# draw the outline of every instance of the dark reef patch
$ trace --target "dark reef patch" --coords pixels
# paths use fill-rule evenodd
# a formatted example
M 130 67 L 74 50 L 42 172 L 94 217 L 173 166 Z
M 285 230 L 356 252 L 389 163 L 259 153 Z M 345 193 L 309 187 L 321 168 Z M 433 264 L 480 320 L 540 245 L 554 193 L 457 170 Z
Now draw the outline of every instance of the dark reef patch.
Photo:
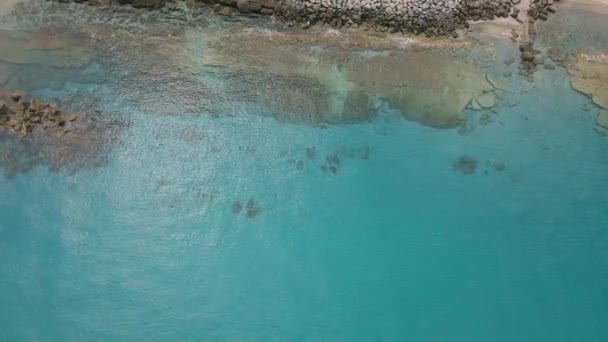
M 256 217 L 259 213 L 261 209 L 259 203 L 253 199 L 251 199 L 247 202 L 246 207 L 246 214 L 248 218 L 252 218 Z
M 465 175 L 470 175 L 474 174 L 477 170 L 478 166 L 478 160 L 468 155 L 461 155 L 458 159 L 454 161 L 452 166 L 454 170 L 458 171 Z
M 232 211 L 234 214 L 238 214 L 243 210 L 243 206 L 242 202 L 238 201 L 235 201 L 232 205 Z

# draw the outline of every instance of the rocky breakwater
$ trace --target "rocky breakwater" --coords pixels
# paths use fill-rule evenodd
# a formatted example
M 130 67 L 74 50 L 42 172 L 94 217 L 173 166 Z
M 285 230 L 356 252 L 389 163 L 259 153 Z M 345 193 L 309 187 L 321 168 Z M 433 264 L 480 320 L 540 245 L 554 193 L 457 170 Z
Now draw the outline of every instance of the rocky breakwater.
M 523 73 L 532 74 L 537 70 L 538 65 L 543 64 L 544 60 L 540 50 L 536 49 L 534 44 L 537 31 L 535 24 L 537 20 L 547 21 L 549 13 L 556 13 L 556 8 L 553 3 L 560 0 L 531 0 L 526 11 L 527 16 L 523 19 L 527 20 L 524 24 L 525 34 L 520 46 L 522 64 L 521 66 Z M 521 0 L 515 0 L 519 2 Z
M 74 171 L 80 168 L 98 166 L 105 161 L 107 147 L 112 146 L 117 140 L 118 129 L 123 126 L 120 121 L 104 119 L 98 112 L 89 115 L 65 113 L 48 103 L 35 99 L 26 99 L 21 93 L 0 93 L 0 165 L 6 176 L 13 176 L 21 172 L 26 172 L 38 165 L 44 165 L 53 170 L 65 170 Z
M 304 28 L 316 23 L 328 24 L 335 28 L 339 28 L 344 26 L 361 25 L 381 31 L 417 33 L 424 33 L 431 36 L 453 34 L 458 29 L 468 27 L 468 20 L 490 20 L 496 17 L 508 17 L 512 7 L 511 0 L 478 0 L 474 1 L 452 0 L 282 0 L 278 13 L 280 17 L 302 23 Z
M 491 20 L 498 17 L 508 18 L 512 14 L 513 0 L 194 0 L 186 3 L 194 4 L 204 4 L 213 6 L 216 12 L 223 15 L 231 15 L 236 13 L 273 15 L 290 23 L 299 23 L 304 29 L 316 24 L 325 24 L 337 28 L 359 26 L 368 29 L 392 32 L 423 33 L 430 36 L 441 35 L 456 35 L 455 30 L 468 27 L 469 20 Z M 136 8 L 175 10 L 179 9 L 174 0 L 53 0 L 57 2 L 68 2 L 87 3 L 91 5 L 110 5 L 119 4 L 130 5 Z

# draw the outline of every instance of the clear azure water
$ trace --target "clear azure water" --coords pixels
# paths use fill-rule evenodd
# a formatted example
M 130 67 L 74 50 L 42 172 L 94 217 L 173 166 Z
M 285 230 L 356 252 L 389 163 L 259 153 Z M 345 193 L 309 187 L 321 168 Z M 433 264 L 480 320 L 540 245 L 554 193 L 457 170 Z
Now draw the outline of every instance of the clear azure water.
M 42 167 L 0 182 L 0 341 L 535 341 L 608 341 L 608 139 L 593 131 L 593 113 L 581 110 L 590 100 L 571 90 L 562 69 L 547 85 L 517 96 L 517 106 L 502 108 L 495 122 L 462 136 L 457 130 L 438 130 L 404 120 L 386 107 L 372 123 L 320 127 L 279 122 L 245 107 L 236 109 L 241 115 L 221 117 L 202 115 L 167 116 L 143 111 L 116 98 L 106 98 L 102 110 L 119 111 L 130 123 L 106 166 L 69 174 L 50 172 Z M 75 77 L 61 89 L 31 89 L 37 97 L 54 97 L 78 93 L 101 93 L 115 85 L 102 77 L 108 71 L 100 67 L 85 69 L 86 77 Z M 452 169 L 452 161 L 465 153 L 481 161 L 476 174 L 467 176 Z M 233 212 L 234 201 L 245 205 L 251 198 L 261 206 L 256 218 Z M 326 158 L 336 152 L 341 160 L 337 174 L 322 171 Z M 487 165 L 486 161 L 503 161 L 507 167 L 502 173 Z M 314 146 L 313 158 L 306 150 Z

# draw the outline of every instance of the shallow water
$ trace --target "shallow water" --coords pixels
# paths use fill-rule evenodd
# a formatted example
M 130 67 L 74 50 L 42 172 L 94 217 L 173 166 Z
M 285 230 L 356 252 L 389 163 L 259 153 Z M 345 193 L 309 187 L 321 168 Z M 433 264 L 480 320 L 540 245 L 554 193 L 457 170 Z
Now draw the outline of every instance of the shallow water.
M 304 123 L 278 119 L 264 107 L 225 91 L 225 73 L 208 73 L 196 60 L 159 58 L 139 48 L 128 49 L 131 40 L 100 38 L 87 66 L 11 65 L 26 90 L 38 97 L 54 99 L 68 107 L 120 115 L 128 124 L 102 166 L 67 172 L 52 172 L 44 165 L 0 180 L 0 341 L 178 340 L 197 341 L 253 340 L 279 340 L 544 341 L 601 341 L 608 338 L 608 172 L 608 138 L 594 131 L 595 109 L 588 98 L 572 90 L 565 70 L 541 71 L 530 91 L 503 94 L 502 105 L 485 121 L 468 109 L 466 129 L 435 129 L 408 120 L 384 103 L 372 120 L 351 124 Z M 207 37 L 177 42 L 195 55 L 208 55 Z M 475 172 L 467 176 L 452 166 L 464 154 L 479 161 Z M 4 29 L 22 31 L 32 23 L 7 20 Z M 173 45 L 150 34 L 138 33 L 145 43 Z M 34 72 L 42 77 L 27 79 Z

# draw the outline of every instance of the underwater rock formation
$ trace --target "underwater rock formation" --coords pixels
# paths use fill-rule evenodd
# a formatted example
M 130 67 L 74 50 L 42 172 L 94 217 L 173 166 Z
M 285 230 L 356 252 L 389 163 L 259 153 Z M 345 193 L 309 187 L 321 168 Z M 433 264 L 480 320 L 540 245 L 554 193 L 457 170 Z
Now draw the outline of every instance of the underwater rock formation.
M 471 175 L 475 173 L 477 169 L 478 165 L 478 161 L 474 158 L 468 155 L 461 155 L 453 164 L 453 169 L 458 171 L 464 174 L 465 175 Z
M 468 27 L 467 20 L 491 20 L 497 17 L 508 17 L 513 5 L 510 0 L 496 0 L 492 1 L 484 0 L 469 1 L 451 0 L 392 0 L 384 1 L 362 0 L 331 0 L 327 1 L 315 0 L 283 0 L 277 14 L 280 17 L 308 24 L 321 23 L 328 24 L 335 28 L 354 25 L 364 24 L 381 31 L 424 33 L 429 36 L 451 34 L 457 29 Z
M 259 203 L 255 200 L 254 199 L 250 199 L 247 203 L 245 207 L 246 209 L 246 216 L 249 218 L 253 218 L 257 216 L 261 210 Z
M 47 103 L 34 99 L 30 101 L 21 101 L 23 96 L 18 93 L 9 93 L 0 97 L 0 128 L 4 129 L 24 137 L 31 133 L 34 129 L 51 130 L 53 135 L 62 136 L 71 132 L 71 123 L 77 120 L 78 116 L 74 114 L 67 114 L 63 113 Z
M 239 201 L 235 201 L 232 206 L 232 211 L 234 214 L 238 214 L 242 211 L 243 207 L 243 204 Z
M 89 168 L 105 164 L 107 153 L 118 141 L 118 134 L 124 125 L 121 121 L 101 116 L 99 112 L 88 114 L 70 114 L 57 110 L 54 106 L 36 99 L 29 99 L 18 93 L 5 93 L 0 96 L 0 149 L 2 153 L 0 157 L 0 167 L 4 169 L 6 176 L 12 176 L 19 172 L 26 172 L 38 165 L 44 165 L 53 171 L 63 170 L 73 172 L 82 168 Z

